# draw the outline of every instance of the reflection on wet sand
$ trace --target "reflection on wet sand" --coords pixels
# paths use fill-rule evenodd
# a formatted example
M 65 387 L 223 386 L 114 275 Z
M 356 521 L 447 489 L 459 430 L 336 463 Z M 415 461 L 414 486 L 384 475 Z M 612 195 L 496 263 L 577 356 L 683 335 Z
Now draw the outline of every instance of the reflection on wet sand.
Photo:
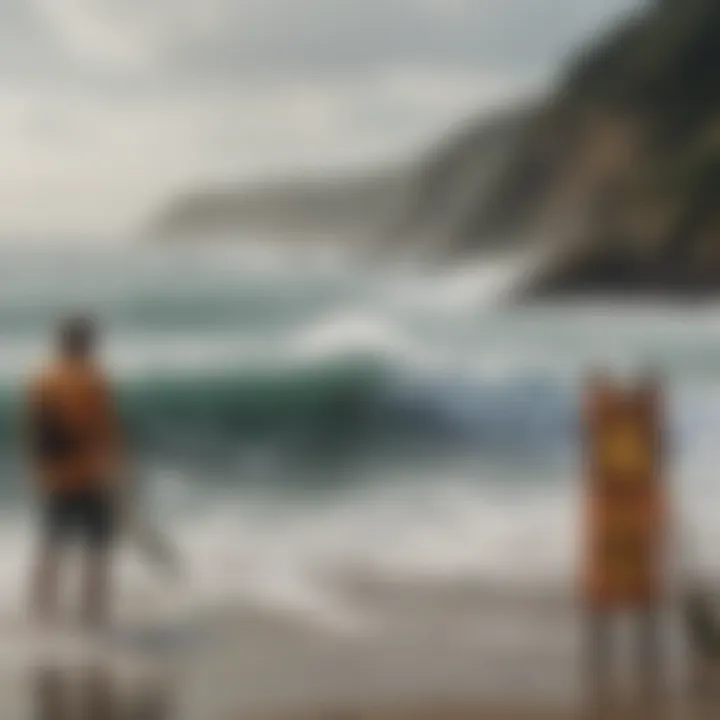
M 105 667 L 98 665 L 82 668 L 72 668 L 47 665 L 34 671 L 33 684 L 34 720 L 170 720 L 173 716 L 173 695 L 170 682 L 157 682 L 139 689 L 125 686 Z

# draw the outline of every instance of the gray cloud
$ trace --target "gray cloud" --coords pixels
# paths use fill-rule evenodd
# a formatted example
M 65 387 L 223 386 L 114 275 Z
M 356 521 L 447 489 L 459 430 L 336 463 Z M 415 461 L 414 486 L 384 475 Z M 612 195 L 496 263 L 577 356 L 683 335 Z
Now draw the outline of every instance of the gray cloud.
M 221 42 L 213 45 L 196 45 L 183 59 L 208 69 L 231 73 L 259 72 L 325 74 L 354 73 L 396 65 L 428 65 L 435 67 L 526 71 L 553 64 L 575 39 L 594 27 L 609 13 L 628 6 L 627 0 L 605 1 L 595 4 L 574 0 L 463 0 L 436 2 L 417 0 L 305 0 L 301 2 L 256 4 L 257 11 L 253 13 L 234 12 L 224 29 Z
M 286 167 L 295 168 L 370 161 L 407 152 L 462 117 L 543 82 L 568 51 L 618 13 L 638 5 L 635 0 L 7 0 L 0 8 L 0 147 L 7 173 L 0 180 L 0 228 L 115 227 L 130 224 L 173 188 L 215 177 L 240 177 Z
M 11 62 L 21 47 L 26 65 L 38 70 L 38 54 L 69 74 L 130 74 L 162 78 L 242 78 L 261 76 L 318 76 L 362 73 L 399 65 L 526 71 L 552 65 L 573 45 L 608 18 L 639 3 L 635 0 L 14 0 L 3 8 L 5 35 L 17 40 L 2 53 Z

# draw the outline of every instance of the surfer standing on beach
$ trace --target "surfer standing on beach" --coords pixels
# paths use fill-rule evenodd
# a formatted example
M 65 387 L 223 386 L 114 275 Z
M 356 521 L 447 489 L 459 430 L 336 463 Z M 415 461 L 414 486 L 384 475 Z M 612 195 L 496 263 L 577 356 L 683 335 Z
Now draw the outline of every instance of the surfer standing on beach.
M 40 551 L 32 589 L 32 607 L 38 619 L 44 622 L 53 620 L 57 612 L 61 553 L 69 540 L 80 539 L 84 547 L 83 618 L 86 624 L 96 627 L 106 619 L 109 593 L 109 556 L 116 525 L 116 491 L 122 463 L 122 440 L 108 380 L 97 358 L 97 328 L 91 319 L 79 317 L 61 322 L 57 335 L 56 358 L 32 381 L 29 398 L 28 431 L 31 457 L 40 495 L 43 525 Z

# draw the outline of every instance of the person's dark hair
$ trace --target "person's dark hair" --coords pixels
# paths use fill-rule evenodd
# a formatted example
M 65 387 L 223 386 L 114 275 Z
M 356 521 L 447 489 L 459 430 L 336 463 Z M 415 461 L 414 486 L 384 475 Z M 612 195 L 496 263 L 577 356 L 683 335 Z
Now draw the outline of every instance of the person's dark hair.
M 75 357 L 82 357 L 92 354 L 95 348 L 98 333 L 95 321 L 87 316 L 72 316 L 60 322 L 57 337 L 59 349 L 63 354 Z

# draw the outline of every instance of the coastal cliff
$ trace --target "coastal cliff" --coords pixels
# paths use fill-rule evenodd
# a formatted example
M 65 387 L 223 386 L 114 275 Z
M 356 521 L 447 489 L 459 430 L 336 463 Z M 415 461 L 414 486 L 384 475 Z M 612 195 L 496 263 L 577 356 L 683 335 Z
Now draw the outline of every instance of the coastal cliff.
M 529 291 L 534 294 L 592 292 L 670 294 L 714 294 L 720 290 L 720 90 L 717 79 L 720 72 L 720 4 L 713 0 L 661 0 L 629 18 L 572 62 L 554 95 L 530 125 L 497 187 L 463 220 L 463 231 L 469 239 L 493 234 L 508 237 L 533 237 L 540 242 L 557 242 L 557 249 Z
M 522 291 L 526 296 L 570 293 L 715 294 L 720 288 L 720 4 L 717 0 L 655 0 L 622 21 L 570 59 L 547 98 L 468 122 L 405 167 L 343 180 L 319 179 L 200 190 L 173 201 L 155 224 L 166 235 L 198 234 L 244 227 L 371 238 L 388 253 L 458 260 L 496 249 L 539 246 L 544 260 Z

